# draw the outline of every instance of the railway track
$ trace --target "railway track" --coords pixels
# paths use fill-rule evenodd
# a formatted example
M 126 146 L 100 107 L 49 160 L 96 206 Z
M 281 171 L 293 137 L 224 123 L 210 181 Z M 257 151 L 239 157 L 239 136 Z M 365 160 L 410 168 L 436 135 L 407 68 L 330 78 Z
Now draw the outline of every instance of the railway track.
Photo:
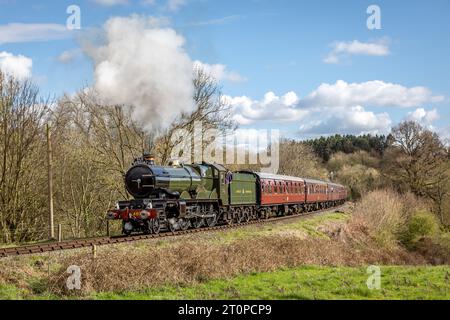
M 21 246 L 8 248 L 0 248 L 0 258 L 49 252 L 92 247 L 96 246 L 126 243 L 144 240 L 164 238 L 202 232 L 239 228 L 251 225 L 259 225 L 277 222 L 280 221 L 313 216 L 322 213 L 334 211 L 338 211 L 346 205 L 344 204 L 337 207 L 324 209 L 307 213 L 276 217 L 264 220 L 258 220 L 228 225 L 221 225 L 213 227 L 206 227 L 198 229 L 191 229 L 184 231 L 166 232 L 158 234 L 139 235 L 129 236 L 103 237 L 85 239 L 71 240 L 60 242 L 54 242 Z

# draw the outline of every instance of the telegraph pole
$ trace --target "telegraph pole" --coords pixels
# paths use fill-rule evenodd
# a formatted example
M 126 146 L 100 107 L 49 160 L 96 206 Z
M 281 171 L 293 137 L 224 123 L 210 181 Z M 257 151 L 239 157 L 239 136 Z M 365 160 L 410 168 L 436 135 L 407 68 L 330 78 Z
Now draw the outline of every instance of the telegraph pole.
M 50 239 L 55 239 L 54 226 L 54 219 L 53 196 L 53 177 L 52 156 L 52 152 L 51 133 L 49 124 L 47 124 L 47 146 L 48 174 L 48 198 L 49 220 L 49 224 L 50 230 L 49 235 Z

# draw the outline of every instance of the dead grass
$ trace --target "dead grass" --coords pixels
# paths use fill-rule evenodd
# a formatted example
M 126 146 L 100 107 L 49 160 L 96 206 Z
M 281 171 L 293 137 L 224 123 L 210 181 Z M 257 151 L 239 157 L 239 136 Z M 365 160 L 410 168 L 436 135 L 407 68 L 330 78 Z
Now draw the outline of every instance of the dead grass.
M 410 219 L 417 211 L 426 209 L 426 205 L 410 194 L 401 195 L 391 190 L 378 190 L 369 193 L 363 197 L 361 201 L 356 204 L 355 209 L 351 218 L 345 228 L 345 237 L 356 241 L 365 240 L 369 237 L 377 242 L 379 246 L 388 247 L 396 247 L 399 243 L 399 239 L 405 230 Z
M 409 210 L 401 197 L 385 192 L 374 192 L 354 208 L 354 215 L 348 220 L 326 220 L 315 226 L 315 231 L 327 236 L 317 237 L 307 233 L 298 234 L 299 226 L 295 222 L 290 229 L 285 224 L 274 228 L 274 233 L 253 233 L 253 236 L 236 236 L 233 241 L 218 241 L 222 235 L 198 234 L 159 243 L 155 241 L 142 242 L 134 244 L 100 247 L 96 259 L 86 250 L 62 254 L 47 261 L 45 256 L 37 256 L 34 261 L 21 258 L 1 260 L 0 281 L 27 290 L 32 293 L 43 292 L 60 296 L 73 295 L 74 291 L 66 292 L 67 266 L 78 265 L 82 271 L 82 290 L 74 293 L 84 296 L 97 292 L 124 292 L 157 287 L 163 285 L 189 285 L 213 279 L 229 278 L 237 275 L 272 271 L 282 268 L 290 268 L 305 265 L 328 266 L 359 266 L 371 264 L 382 265 L 405 265 L 450 264 L 446 249 L 441 247 L 439 255 L 445 258 L 433 259 L 428 257 L 438 255 L 436 246 L 421 246 L 421 251 L 411 252 L 398 245 L 393 235 L 402 223 Z M 378 232 L 387 230 L 391 233 L 386 236 L 384 232 L 382 241 L 377 237 Z M 49 272 L 48 265 L 52 266 Z
M 185 285 L 205 281 L 211 279 L 226 278 L 245 273 L 272 271 L 284 267 L 294 267 L 302 265 L 337 266 L 356 266 L 368 264 L 388 264 L 393 265 L 420 264 L 426 261 L 400 249 L 390 250 L 373 248 L 366 248 L 362 250 L 349 244 L 322 239 L 302 239 L 295 237 L 268 236 L 227 244 L 218 245 L 204 241 L 198 242 L 180 243 L 168 248 L 158 248 L 150 247 L 146 250 L 133 252 L 108 248 L 102 251 L 94 261 L 90 255 L 84 254 L 68 258 L 60 263 L 65 266 L 74 265 L 81 266 L 83 278 L 83 289 L 81 294 L 87 294 L 91 292 L 136 290 L 170 284 Z M 64 291 L 67 276 L 64 269 L 50 277 L 50 289 L 57 294 L 69 294 Z

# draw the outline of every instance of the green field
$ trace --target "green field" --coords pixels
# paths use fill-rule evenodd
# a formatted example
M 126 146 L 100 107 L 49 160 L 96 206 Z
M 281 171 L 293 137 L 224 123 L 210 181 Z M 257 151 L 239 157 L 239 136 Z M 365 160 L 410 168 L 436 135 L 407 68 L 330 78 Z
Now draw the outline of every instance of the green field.
M 282 270 L 274 272 L 239 276 L 228 280 L 216 280 L 188 287 L 165 287 L 138 292 L 120 293 L 99 293 L 90 297 L 94 299 L 147 299 L 151 300 L 160 299 L 187 299 L 191 300 L 214 299 L 301 299 L 305 300 L 318 299 L 450 299 L 450 267 L 445 266 L 433 267 L 407 267 L 399 266 L 381 267 L 381 290 L 369 290 L 366 283 L 369 276 L 366 268 L 358 268 L 338 267 L 340 268 L 307 266 L 299 268 Z
M 226 280 L 216 280 L 185 287 L 169 286 L 144 290 L 139 292 L 109 293 L 95 293 L 81 299 L 114 299 L 137 300 L 182 299 L 195 300 L 210 299 L 300 299 L 304 300 L 321 299 L 450 299 L 450 267 L 446 266 L 432 267 L 417 267 L 389 266 L 381 267 L 381 286 L 379 290 L 369 290 L 366 283 L 369 276 L 366 268 L 330 267 L 305 266 L 300 268 L 286 269 L 273 272 L 244 275 Z M 60 297 L 43 293 L 39 295 L 27 295 L 27 292 L 9 285 L 0 285 L 0 299 L 77 299 L 81 297 Z

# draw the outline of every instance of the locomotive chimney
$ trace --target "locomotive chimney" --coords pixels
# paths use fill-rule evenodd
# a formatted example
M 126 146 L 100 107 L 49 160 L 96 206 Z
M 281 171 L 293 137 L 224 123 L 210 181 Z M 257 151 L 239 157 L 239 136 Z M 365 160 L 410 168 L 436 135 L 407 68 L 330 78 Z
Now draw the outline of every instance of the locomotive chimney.
M 143 156 L 143 160 L 146 162 L 150 165 L 155 165 L 155 159 L 154 155 L 153 155 L 149 153 L 144 153 Z

